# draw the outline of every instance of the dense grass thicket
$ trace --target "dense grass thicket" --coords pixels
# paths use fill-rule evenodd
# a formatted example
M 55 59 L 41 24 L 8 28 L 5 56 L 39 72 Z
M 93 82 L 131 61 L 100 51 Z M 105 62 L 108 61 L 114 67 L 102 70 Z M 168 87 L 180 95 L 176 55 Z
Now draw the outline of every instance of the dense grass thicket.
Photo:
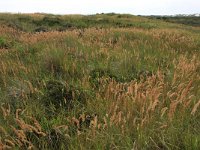
M 73 15 L 69 16 L 60 16 L 40 14 L 0 14 L 0 149 L 97 149 L 172 149 L 182 150 L 184 149 L 199 150 L 200 144 L 200 27 L 195 27 L 165 22 L 158 20 L 129 15 L 113 14 L 100 14 L 88 16 Z
M 148 16 L 148 18 L 155 19 L 163 20 L 164 21 L 173 23 L 177 23 L 181 24 L 188 25 L 196 27 L 199 27 L 200 25 L 200 16 L 190 15 L 188 16 L 179 15 L 175 16 Z

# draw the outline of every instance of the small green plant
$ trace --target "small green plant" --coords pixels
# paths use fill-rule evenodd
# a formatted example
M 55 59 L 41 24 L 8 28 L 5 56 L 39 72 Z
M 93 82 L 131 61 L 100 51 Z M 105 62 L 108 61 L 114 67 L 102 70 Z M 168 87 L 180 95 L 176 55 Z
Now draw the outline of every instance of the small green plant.
M 1 37 L 0 38 L 0 49 L 5 49 L 9 48 L 9 46 L 5 38 Z

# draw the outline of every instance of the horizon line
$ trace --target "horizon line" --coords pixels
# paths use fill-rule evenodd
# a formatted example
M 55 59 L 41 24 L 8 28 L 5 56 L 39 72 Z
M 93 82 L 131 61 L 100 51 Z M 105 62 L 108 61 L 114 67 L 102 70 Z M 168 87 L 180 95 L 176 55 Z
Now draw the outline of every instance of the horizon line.
M 79 15 L 86 16 L 93 15 L 108 14 L 117 14 L 126 15 L 141 16 L 172 16 L 187 15 L 196 15 L 200 16 L 200 13 L 186 13 L 170 14 L 154 14 L 144 15 L 140 14 L 126 13 L 110 12 L 92 13 L 84 14 L 86 13 L 56 13 L 40 12 L 1 12 L 0 10 L 0 14 L 44 14 L 49 15 L 47 14 L 56 15 L 60 15 L 64 16 L 65 15 Z

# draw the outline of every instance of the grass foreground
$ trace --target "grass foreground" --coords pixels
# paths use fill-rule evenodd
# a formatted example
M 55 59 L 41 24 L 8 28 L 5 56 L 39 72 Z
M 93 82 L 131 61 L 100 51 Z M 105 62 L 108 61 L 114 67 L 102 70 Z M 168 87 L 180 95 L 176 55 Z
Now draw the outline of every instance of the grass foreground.
M 129 15 L 107 14 L 102 14 L 91 16 L 59 16 L 39 14 L 20 15 L 0 14 L 0 143 L 0 149 L 121 149 L 137 150 L 144 149 L 156 149 L 199 150 L 200 144 L 200 27 L 195 27 L 173 23 L 169 23 L 158 20 Z

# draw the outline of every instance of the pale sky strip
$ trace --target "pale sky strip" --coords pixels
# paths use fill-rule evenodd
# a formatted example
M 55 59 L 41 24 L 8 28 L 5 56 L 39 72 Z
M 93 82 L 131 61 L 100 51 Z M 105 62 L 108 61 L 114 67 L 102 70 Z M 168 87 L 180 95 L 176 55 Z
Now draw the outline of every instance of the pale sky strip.
M 189 14 L 200 13 L 200 0 L 0 0 L 0 12 L 29 13 L 39 12 L 59 14 L 89 14 L 114 12 L 117 13 L 128 13 L 138 15 L 162 15 L 185 14 Z

